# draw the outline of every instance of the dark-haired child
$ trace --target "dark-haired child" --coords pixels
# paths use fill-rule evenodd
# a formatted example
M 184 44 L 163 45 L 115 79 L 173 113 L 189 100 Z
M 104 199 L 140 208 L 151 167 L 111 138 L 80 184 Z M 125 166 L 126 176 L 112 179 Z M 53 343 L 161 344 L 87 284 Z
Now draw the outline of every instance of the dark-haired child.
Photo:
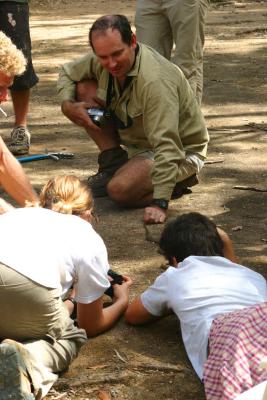
M 129 305 L 125 315 L 126 321 L 131 324 L 142 324 L 165 316 L 172 312 L 176 314 L 180 321 L 183 341 L 189 358 L 197 374 L 204 381 L 207 400 L 232 400 L 239 394 L 265 379 L 264 371 L 259 365 L 261 360 L 267 356 L 266 339 L 267 313 L 267 288 L 265 278 L 258 273 L 235 262 L 231 241 L 225 232 L 216 228 L 215 224 L 203 215 L 196 213 L 188 213 L 177 218 L 165 227 L 160 240 L 160 247 L 171 266 L 155 280 L 152 285 Z

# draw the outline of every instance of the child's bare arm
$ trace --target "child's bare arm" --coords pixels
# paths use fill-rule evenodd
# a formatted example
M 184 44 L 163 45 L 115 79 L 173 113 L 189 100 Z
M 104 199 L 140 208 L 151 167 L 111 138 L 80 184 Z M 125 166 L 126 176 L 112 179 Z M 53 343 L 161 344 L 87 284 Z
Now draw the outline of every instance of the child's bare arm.
M 154 321 L 160 318 L 161 317 L 156 317 L 149 313 L 143 305 L 140 296 L 137 296 L 133 301 L 128 307 L 124 315 L 125 319 L 126 322 L 132 325 L 139 325 Z
M 228 235 L 225 231 L 218 227 L 217 226 L 217 230 L 219 235 L 223 242 L 224 248 L 224 257 L 235 263 L 238 261 L 235 255 L 232 242 Z

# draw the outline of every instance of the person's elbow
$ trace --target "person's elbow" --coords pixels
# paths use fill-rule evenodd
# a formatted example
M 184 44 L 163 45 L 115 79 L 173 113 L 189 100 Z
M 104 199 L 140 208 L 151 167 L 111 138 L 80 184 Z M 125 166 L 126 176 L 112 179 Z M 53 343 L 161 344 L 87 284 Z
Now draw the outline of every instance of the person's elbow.
M 127 324 L 134 325 L 138 325 L 142 323 L 142 322 L 139 321 L 139 317 L 133 310 L 131 306 L 129 306 L 126 311 L 124 315 L 124 319 Z
M 79 328 L 84 329 L 88 337 L 94 337 L 100 334 L 106 330 L 104 329 L 103 328 L 103 327 L 93 324 L 92 325 L 87 324 L 83 324 L 81 321 L 80 323 L 78 318 L 78 324 Z
M 138 296 L 128 307 L 124 315 L 125 322 L 131 325 L 140 325 L 148 323 L 156 319 L 158 319 L 151 314 L 152 313 L 149 313 L 143 305 L 141 300 Z

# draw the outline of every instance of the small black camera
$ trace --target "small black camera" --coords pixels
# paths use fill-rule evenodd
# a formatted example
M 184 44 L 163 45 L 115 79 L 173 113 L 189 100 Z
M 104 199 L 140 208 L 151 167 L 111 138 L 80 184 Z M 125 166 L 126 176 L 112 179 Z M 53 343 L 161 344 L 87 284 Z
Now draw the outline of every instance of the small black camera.
M 105 294 L 111 297 L 111 298 L 114 297 L 114 294 L 112 285 L 117 284 L 121 285 L 124 281 L 123 276 L 110 269 L 108 271 L 108 275 L 111 277 L 112 281 L 110 282 L 110 286 L 105 292 Z
M 109 117 L 109 113 L 106 110 L 97 108 L 90 108 L 86 110 L 89 116 L 95 125 L 100 126 L 105 124 L 107 117 Z

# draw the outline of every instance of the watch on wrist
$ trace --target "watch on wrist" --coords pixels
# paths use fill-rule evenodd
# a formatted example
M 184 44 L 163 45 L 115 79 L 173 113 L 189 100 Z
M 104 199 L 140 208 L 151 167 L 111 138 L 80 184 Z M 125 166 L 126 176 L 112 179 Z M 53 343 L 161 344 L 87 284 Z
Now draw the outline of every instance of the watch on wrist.
M 169 202 L 167 200 L 163 199 L 153 199 L 151 205 L 155 205 L 160 208 L 164 210 L 167 210 L 168 208 L 168 204 Z

